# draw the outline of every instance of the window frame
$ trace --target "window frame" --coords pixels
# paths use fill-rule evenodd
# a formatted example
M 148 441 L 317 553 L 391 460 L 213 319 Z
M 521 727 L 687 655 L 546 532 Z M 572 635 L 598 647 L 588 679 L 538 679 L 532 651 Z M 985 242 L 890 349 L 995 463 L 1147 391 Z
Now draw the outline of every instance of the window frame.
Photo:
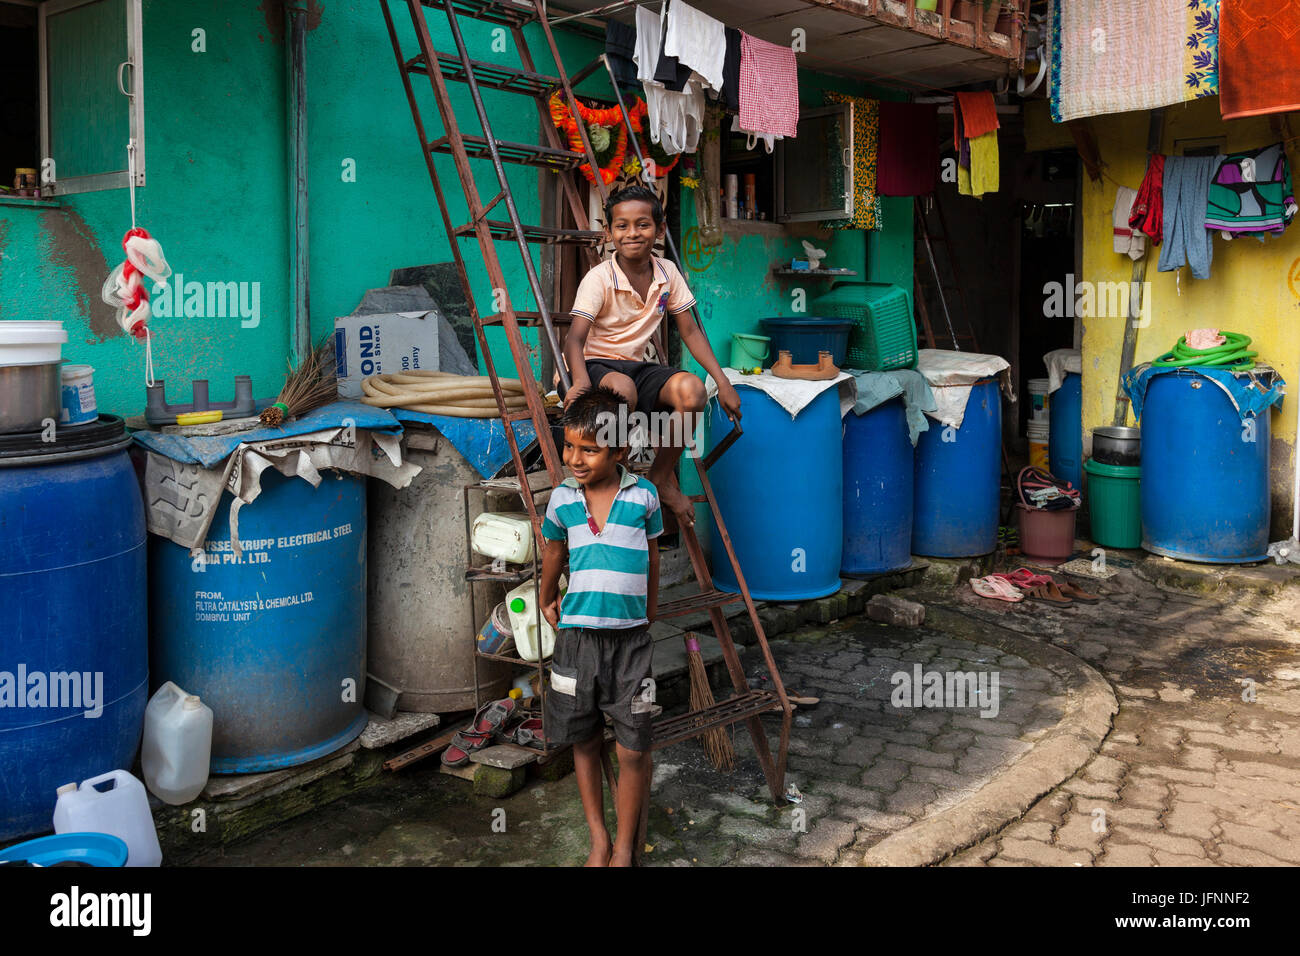
M 39 4 L 38 35 L 40 105 L 40 141 L 42 161 L 41 186 L 43 194 L 58 196 L 129 187 L 130 169 L 58 179 L 55 165 L 56 179 L 45 181 L 44 160 L 50 158 L 50 115 L 47 17 L 99 2 L 125 4 L 127 59 L 118 66 L 116 81 L 118 91 L 127 97 L 129 122 L 128 137 L 135 145 L 135 187 L 146 186 L 145 163 L 142 0 L 45 0 Z M 130 67 L 130 93 L 123 86 L 123 72 Z
M 827 221 L 850 219 L 854 216 L 854 179 L 853 175 L 854 133 L 854 105 L 851 101 L 800 111 L 799 125 L 808 120 L 839 114 L 842 140 L 845 144 L 842 159 L 845 169 L 845 191 L 842 203 L 832 208 L 791 213 L 787 210 L 785 186 L 787 169 L 785 140 L 778 141 L 775 149 L 776 222 Z

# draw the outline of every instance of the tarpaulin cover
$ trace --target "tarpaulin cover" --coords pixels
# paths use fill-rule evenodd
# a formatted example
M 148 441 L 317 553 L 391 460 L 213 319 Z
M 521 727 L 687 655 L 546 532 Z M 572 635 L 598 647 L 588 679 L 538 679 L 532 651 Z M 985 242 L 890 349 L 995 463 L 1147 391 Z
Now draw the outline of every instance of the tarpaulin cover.
M 1252 370 L 1235 373 L 1226 368 L 1199 366 L 1158 367 L 1145 363 L 1132 369 L 1123 376 L 1122 385 L 1129 398 L 1135 418 L 1140 422 L 1146 392 L 1152 379 L 1158 375 L 1171 373 L 1192 374 L 1203 376 L 1218 385 L 1227 394 L 1243 422 L 1248 417 L 1256 417 L 1281 401 L 1285 393 L 1285 382 L 1274 370 L 1266 366 L 1257 366 Z
M 351 425 L 355 428 L 392 434 L 401 434 L 401 424 L 388 410 L 369 406 L 356 401 L 341 400 L 317 409 L 295 420 L 278 427 L 259 428 L 227 435 L 205 436 L 187 436 L 149 431 L 136 432 L 133 436 L 136 443 L 149 450 L 182 463 L 197 463 L 208 469 L 220 464 L 241 444 L 254 444 Z
M 392 408 L 392 413 L 400 421 L 422 422 L 434 426 L 480 474 L 485 479 L 494 478 L 512 458 L 502 419 L 468 418 L 444 416 L 413 411 L 401 408 Z M 532 421 L 517 421 L 513 423 L 516 441 L 522 452 L 536 440 L 536 431 Z

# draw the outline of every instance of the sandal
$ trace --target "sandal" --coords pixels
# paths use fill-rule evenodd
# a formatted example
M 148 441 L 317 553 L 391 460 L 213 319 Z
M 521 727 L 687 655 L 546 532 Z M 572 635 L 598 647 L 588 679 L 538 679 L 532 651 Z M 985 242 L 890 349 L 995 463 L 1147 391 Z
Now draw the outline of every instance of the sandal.
M 1060 583 L 1059 586 L 1064 596 L 1068 597 L 1074 601 L 1089 604 L 1096 604 L 1101 602 L 1102 598 L 1100 595 L 1090 593 L 1083 590 L 1071 582 L 1067 580 Z
M 1065 596 L 1055 582 L 1049 579 L 1049 583 L 1035 586 L 1026 590 L 1026 595 L 1029 599 L 1039 601 L 1061 607 L 1071 607 L 1075 603 L 1071 599 Z
M 509 697 L 485 705 L 476 712 L 468 727 L 456 733 L 442 756 L 442 761 L 446 766 L 455 767 L 461 766 L 468 762 L 472 753 L 483 749 L 500 733 L 510 715 L 515 710 L 515 701 Z
M 1003 579 L 1020 588 L 1034 587 L 1051 583 L 1053 579 L 1049 576 L 1044 574 L 1037 574 L 1024 567 L 1020 567 L 1009 573 L 997 573 L 993 576 Z
M 981 597 L 1013 603 L 1023 601 L 1023 596 L 1020 590 L 1008 581 L 1001 577 L 991 575 L 986 577 L 969 579 L 970 586 L 975 593 Z
M 543 730 L 543 723 L 541 718 L 529 718 L 520 723 L 509 737 L 510 741 L 518 745 L 542 750 L 546 750 L 546 740 Z

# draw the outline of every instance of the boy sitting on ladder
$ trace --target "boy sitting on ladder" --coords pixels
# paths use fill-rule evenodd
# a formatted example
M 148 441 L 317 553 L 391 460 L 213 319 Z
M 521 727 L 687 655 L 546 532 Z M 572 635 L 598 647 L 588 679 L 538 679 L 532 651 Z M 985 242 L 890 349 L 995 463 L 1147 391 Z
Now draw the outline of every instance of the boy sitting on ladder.
M 647 344 L 666 316 L 674 314 L 682 342 L 718 386 L 718 399 L 727 416 L 735 420 L 740 417 L 740 396 L 726 378 L 702 329 L 693 320 L 690 310 L 696 302 L 680 272 L 671 261 L 652 256 L 653 245 L 665 232 L 664 208 L 655 194 L 644 186 L 630 186 L 610 196 L 605 208 L 607 237 L 617 248 L 614 257 L 589 271 L 580 283 L 572 310 L 572 321 L 563 350 L 573 383 L 565 399 L 570 400 L 594 385 L 602 385 L 621 395 L 632 408 L 654 421 L 653 412 L 675 412 L 680 429 L 658 429 L 658 434 L 681 436 L 680 441 L 659 448 L 648 477 L 682 528 L 694 525 L 693 505 L 680 489 L 674 469 L 706 403 L 705 385 L 696 375 L 645 359 Z

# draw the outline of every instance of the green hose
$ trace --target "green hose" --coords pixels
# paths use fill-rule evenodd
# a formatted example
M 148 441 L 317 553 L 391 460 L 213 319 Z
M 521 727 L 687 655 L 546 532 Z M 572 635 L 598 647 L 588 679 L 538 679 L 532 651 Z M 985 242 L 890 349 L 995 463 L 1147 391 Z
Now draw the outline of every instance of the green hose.
M 1224 344 L 1207 349 L 1194 349 L 1188 346 L 1185 336 L 1180 337 L 1173 349 L 1153 361 L 1152 365 L 1158 367 L 1199 366 L 1216 367 L 1228 366 L 1231 371 L 1245 371 L 1255 368 L 1254 358 L 1259 354 L 1249 349 L 1251 338 L 1243 334 L 1223 330 L 1220 334 L 1227 340 Z

